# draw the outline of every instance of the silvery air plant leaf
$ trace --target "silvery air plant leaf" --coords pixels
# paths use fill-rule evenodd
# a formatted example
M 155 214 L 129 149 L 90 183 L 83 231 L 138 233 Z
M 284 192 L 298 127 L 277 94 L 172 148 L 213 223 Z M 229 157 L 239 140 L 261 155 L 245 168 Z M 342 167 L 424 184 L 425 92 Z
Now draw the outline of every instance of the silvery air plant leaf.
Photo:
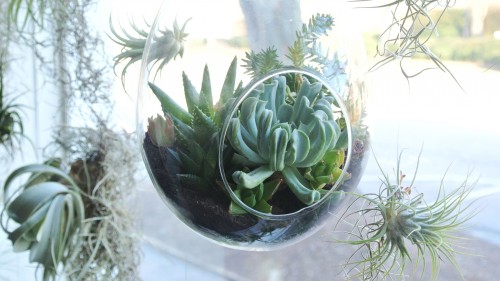
M 241 191 L 258 188 L 268 179 L 275 174 L 281 175 L 288 186 L 298 199 L 306 205 L 310 205 L 320 200 L 321 196 L 320 191 L 313 188 L 310 183 L 304 176 L 300 169 L 309 168 L 320 162 L 326 153 L 334 150 L 341 134 L 341 130 L 335 119 L 332 109 L 334 98 L 323 91 L 323 85 L 318 82 L 310 83 L 307 78 L 302 77 L 302 83 L 296 94 L 295 102 L 288 102 L 287 83 L 285 76 L 279 76 L 255 89 L 242 103 L 236 117 L 231 118 L 228 130 L 228 138 L 231 145 L 237 153 L 243 157 L 250 171 L 239 170 L 232 173 L 232 177 L 237 186 L 237 190 Z

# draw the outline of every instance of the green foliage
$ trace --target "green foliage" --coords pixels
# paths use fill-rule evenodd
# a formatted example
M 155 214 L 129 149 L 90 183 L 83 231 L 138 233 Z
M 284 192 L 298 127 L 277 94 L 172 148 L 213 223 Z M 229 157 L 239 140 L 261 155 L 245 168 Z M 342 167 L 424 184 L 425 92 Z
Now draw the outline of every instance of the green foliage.
M 251 189 L 257 187 L 276 172 L 280 172 L 291 190 L 305 204 L 312 204 L 320 199 L 320 193 L 311 186 L 298 169 L 311 167 L 323 159 L 326 153 L 334 149 L 341 133 L 340 128 L 332 114 L 333 98 L 322 91 L 322 84 L 318 82 L 310 83 L 305 77 L 295 97 L 295 102 L 291 104 L 286 102 L 287 98 L 286 77 L 280 76 L 271 82 L 256 89 L 242 103 L 236 117 L 231 118 L 228 131 L 228 138 L 233 148 L 247 160 L 249 167 L 258 167 L 249 172 L 235 171 L 232 175 L 234 182 L 240 187 Z
M 323 50 L 321 50 L 321 45 L 317 42 L 322 36 L 326 36 L 332 28 L 334 24 L 334 19 L 329 15 L 322 15 L 318 14 L 312 17 L 307 24 L 303 24 L 301 30 L 296 32 L 296 39 L 293 46 L 289 47 L 289 53 L 287 56 L 295 67 L 304 67 L 307 59 L 314 58 L 318 56 L 323 57 Z M 319 59 L 315 62 L 322 64 L 327 62 L 324 60 Z
M 336 53 L 330 56 L 328 50 L 324 50 L 320 40 L 322 37 L 328 35 L 334 24 L 334 20 L 332 16 L 323 14 L 318 14 L 312 17 L 307 24 L 303 24 L 302 29 L 296 32 L 296 39 L 291 47 L 289 45 L 287 57 L 295 67 L 312 69 L 321 73 L 328 78 L 335 78 L 344 83 L 346 79 L 345 70 L 345 64 L 340 61 Z M 273 46 L 268 48 L 257 53 L 253 51 L 246 53 L 246 59 L 243 60 L 245 64 L 243 65 L 246 69 L 246 73 L 249 73 L 253 78 L 258 77 L 276 69 L 283 67 L 284 63 L 280 61 L 277 51 Z
M 409 185 L 402 183 L 405 176 L 400 169 L 402 153 L 398 156 L 395 172 L 395 181 L 391 180 L 388 174 L 378 165 L 383 175 L 382 184 L 378 193 L 374 194 L 352 194 L 355 199 L 340 217 L 344 220 L 355 219 L 356 221 L 348 234 L 348 238 L 339 242 L 355 245 L 359 245 L 360 259 L 355 261 L 355 254 L 347 262 L 344 270 L 350 278 L 360 278 L 364 280 L 404 279 L 406 266 L 411 263 L 414 275 L 420 264 L 424 270 L 429 265 L 431 269 L 431 280 L 437 280 L 442 260 L 449 260 L 458 270 L 453 242 L 457 238 L 453 234 L 474 215 L 470 210 L 472 204 L 465 202 L 473 187 L 465 180 L 460 187 L 449 192 L 445 192 L 444 181 L 438 188 L 439 192 L 437 198 L 433 203 L 425 202 L 423 193 L 417 193 L 414 186 L 416 171 Z M 416 257 L 411 256 L 408 245 L 415 245 L 417 250 Z M 360 208 L 358 203 L 363 204 Z
M 434 50 L 434 52 L 444 60 L 467 61 L 478 63 L 488 68 L 500 69 L 500 41 L 483 36 L 481 37 L 468 37 L 470 38 L 453 37 L 441 38 L 438 43 L 435 39 L 427 44 Z M 460 48 L 456 48 L 456 46 L 460 46 Z
M 258 77 L 267 73 L 273 70 L 281 68 L 284 65 L 280 62 L 277 50 L 273 47 L 269 47 L 269 48 L 258 53 L 251 51 L 250 53 L 246 52 L 246 59 L 243 58 L 244 66 L 247 70 L 246 73 L 250 73 L 253 78 Z
M 57 161 L 50 161 L 42 165 L 35 164 L 21 167 L 12 172 L 4 183 L 5 207 L 2 213 L 2 228 L 8 234 L 8 238 L 12 241 L 15 252 L 30 251 L 30 262 L 37 262 L 43 269 L 43 280 L 55 280 L 59 264 L 66 264 L 80 240 L 77 234 L 80 230 L 84 215 L 84 204 L 77 185 L 58 165 Z M 13 182 L 25 174 L 31 174 L 26 182 L 13 190 Z M 17 227 L 10 226 L 12 222 L 18 223 Z

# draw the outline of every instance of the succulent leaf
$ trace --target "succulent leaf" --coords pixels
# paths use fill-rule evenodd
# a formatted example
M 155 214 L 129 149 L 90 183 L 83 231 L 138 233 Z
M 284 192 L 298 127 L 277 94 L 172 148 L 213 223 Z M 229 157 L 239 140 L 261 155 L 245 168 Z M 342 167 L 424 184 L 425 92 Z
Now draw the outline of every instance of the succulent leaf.
M 200 93 L 199 107 L 202 111 L 204 113 L 208 116 L 212 117 L 214 113 L 213 102 L 210 75 L 209 70 L 207 65 L 205 65 Z
M 193 174 L 177 174 L 177 178 L 182 186 L 188 186 L 198 191 L 203 192 L 207 191 L 210 186 L 209 182 L 203 177 L 198 176 Z
M 285 158 L 286 148 L 289 140 L 289 136 L 288 132 L 284 129 L 278 126 L 272 133 L 270 139 L 270 148 L 269 150 L 270 154 L 269 165 L 271 170 L 276 171 L 282 171 L 285 167 Z
M 251 162 L 260 164 L 266 162 L 263 157 L 253 150 L 248 145 L 245 141 L 242 136 L 241 129 L 241 124 L 237 119 L 232 119 L 229 126 L 230 134 L 229 133 L 230 142 L 233 148 L 247 158 Z
M 306 205 L 310 205 L 320 200 L 321 195 L 318 191 L 311 188 L 308 182 L 295 167 L 288 167 L 288 166 L 284 168 L 282 172 L 285 180 L 289 186 L 291 190 L 297 197 L 300 200 Z
M 209 115 L 208 117 L 200 108 L 196 107 L 193 110 L 193 120 L 192 129 L 196 132 L 195 136 L 198 143 L 202 143 L 206 142 L 214 137 L 218 130 L 212 119 Z
M 198 191 L 207 191 L 207 188 L 214 187 L 217 168 L 218 144 L 219 133 L 229 104 L 241 90 L 241 82 L 235 90 L 236 68 L 236 60 L 233 60 L 227 74 L 220 98 L 228 100 L 222 104 L 221 99 L 217 105 L 213 106 L 213 101 L 209 69 L 205 66 L 203 74 L 203 78 L 200 92 L 194 87 L 186 73 L 182 74 L 185 98 L 188 110 L 187 111 L 180 106 L 169 96 L 153 83 L 149 83 L 150 88 L 161 103 L 163 111 L 170 115 L 174 125 L 175 139 L 175 144 L 178 148 L 175 153 L 179 163 L 180 171 L 176 174 L 181 186 L 188 186 Z M 243 138 L 243 144 L 249 140 Z M 225 152 L 225 154 L 232 155 L 232 153 Z
M 229 99 L 234 97 L 236 81 L 237 60 L 236 56 L 231 63 L 231 64 L 226 74 L 225 78 L 221 92 L 219 101 L 218 103 L 222 105 L 226 103 Z
M 242 187 L 250 189 L 257 187 L 258 185 L 262 183 L 275 172 L 267 166 L 261 166 L 256 169 L 248 173 L 241 171 L 237 171 L 233 173 L 233 179 L 235 183 Z
M 170 114 L 181 121 L 186 124 L 190 124 L 193 118 L 191 114 L 187 112 L 180 106 L 168 95 L 162 90 L 153 83 L 149 82 L 148 84 L 152 91 L 160 102 L 162 107 L 162 110 Z
M 292 136 L 290 144 L 290 152 L 286 161 L 291 164 L 300 163 L 306 158 L 309 153 L 311 147 L 310 140 L 307 134 L 300 130 L 295 130 L 292 132 Z
M 195 108 L 199 107 L 200 95 L 192 84 L 187 75 L 183 72 L 182 74 L 184 89 L 185 99 L 188 110 L 189 113 L 193 114 L 195 110 Z

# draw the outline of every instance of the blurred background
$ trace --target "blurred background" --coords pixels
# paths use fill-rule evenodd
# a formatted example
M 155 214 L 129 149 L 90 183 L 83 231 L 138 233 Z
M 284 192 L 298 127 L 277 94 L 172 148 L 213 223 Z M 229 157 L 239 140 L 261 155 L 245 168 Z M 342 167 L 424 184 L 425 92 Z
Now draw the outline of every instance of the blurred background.
M 354 9 L 358 4 L 345 2 L 351 12 L 342 16 L 350 19 L 352 32 L 361 34 L 366 60 L 366 75 L 369 97 L 368 114 L 372 137 L 371 146 L 373 153 L 359 187 L 359 192 L 373 192 L 378 190 L 382 174 L 376 160 L 387 172 L 395 170 L 398 152 L 404 152 L 400 168 L 405 174 L 412 175 L 420 158 L 415 187 L 429 199 L 435 197 L 442 179 L 447 190 L 457 187 L 466 179 L 471 183 L 477 182 L 469 198 L 479 212 L 458 235 L 466 239 L 461 250 L 471 255 L 460 255 L 457 259 L 466 280 L 495 280 L 500 274 L 500 224 L 497 217 L 500 212 L 500 52 L 500 2 L 493 0 L 458 0 L 440 20 L 437 36 L 428 42 L 430 49 L 443 60 L 452 75 L 435 68 L 434 64 L 421 55 L 404 62 L 405 71 L 415 73 L 422 69 L 433 68 L 408 80 L 401 74 L 400 64 L 396 61 L 372 71 L 368 71 L 381 57 L 375 57 L 379 37 L 390 20 L 390 9 Z M 194 233 L 174 216 L 157 195 L 143 167 L 139 165 L 137 190 L 142 231 L 142 244 L 143 257 L 140 268 L 142 280 L 343 280 L 340 266 L 350 255 L 353 249 L 333 242 L 337 218 L 335 214 L 322 230 L 300 243 L 281 250 L 269 252 L 242 252 L 221 247 Z M 35 149 L 26 149 L 9 160 L 2 162 L 0 181 L 10 171 L 21 164 L 44 160 L 44 147 L 51 141 L 53 124 L 61 121 L 61 116 L 54 112 L 60 98 L 56 89 L 45 83 L 37 70 L 37 62 L 29 49 L 13 48 L 12 52 L 18 59 L 13 63 L 10 83 L 23 85 L 27 92 L 19 97 L 18 102 L 25 105 L 25 132 L 33 140 Z M 210 23 L 189 35 L 205 48 L 194 45 L 185 51 L 193 61 L 204 58 L 216 68 L 219 58 L 227 51 L 242 54 L 247 47 L 245 21 L 242 14 L 221 17 L 232 34 L 236 28 L 240 34 L 228 41 L 223 31 L 215 32 Z M 126 23 L 130 19 L 152 23 L 161 1 L 106 1 L 100 2 L 95 9 L 95 27 L 103 35 L 106 51 L 111 57 L 119 53 L 121 47 L 108 40 L 110 13 L 116 22 Z M 133 92 L 139 87 L 135 79 L 127 79 L 125 86 L 130 94 L 125 94 L 119 77 L 113 77 L 112 95 L 116 108 L 113 118 L 118 126 L 131 133 L 135 128 L 135 102 Z M 32 280 L 34 266 L 29 264 L 27 255 L 9 253 L 10 243 L 2 232 L 0 238 L 0 276 L 4 273 L 8 280 Z M 457 280 L 460 276 L 450 264 L 444 264 L 439 280 Z M 139 77 L 139 65 L 135 65 L 129 70 L 128 77 Z M 195 8 L 193 13 L 210 11 L 207 0 L 206 6 Z M 228 6 L 238 5 L 238 1 L 226 0 Z M 339 5 L 340 1 L 332 1 L 332 11 Z M 184 5 L 196 5 L 190 1 L 182 1 Z M 207 49 L 213 50 L 214 54 L 206 54 Z M 223 69 L 229 63 L 219 63 Z M 78 124 L 78 120 L 72 120 L 71 125 Z M 304 7 L 304 14 L 312 13 Z M 201 73 L 197 68 L 190 73 Z

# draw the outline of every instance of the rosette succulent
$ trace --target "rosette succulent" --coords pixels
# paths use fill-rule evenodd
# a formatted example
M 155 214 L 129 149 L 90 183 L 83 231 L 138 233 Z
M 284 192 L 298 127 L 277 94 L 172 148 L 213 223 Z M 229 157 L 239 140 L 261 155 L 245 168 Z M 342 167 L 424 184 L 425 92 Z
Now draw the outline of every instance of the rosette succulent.
M 302 81 L 297 93 L 290 92 L 285 76 L 279 76 L 252 91 L 249 96 L 241 104 L 236 116 L 231 119 L 228 130 L 228 138 L 231 145 L 238 154 L 242 156 L 251 171 L 238 170 L 232 173 L 232 178 L 237 185 L 239 189 L 252 189 L 257 187 L 277 172 L 281 175 L 291 190 L 302 203 L 309 205 L 319 201 L 322 195 L 303 175 L 302 170 L 313 166 L 320 162 L 328 152 L 335 150 L 341 133 L 333 108 L 335 101 L 334 97 L 324 90 L 322 82 L 311 82 L 305 77 L 301 77 Z

